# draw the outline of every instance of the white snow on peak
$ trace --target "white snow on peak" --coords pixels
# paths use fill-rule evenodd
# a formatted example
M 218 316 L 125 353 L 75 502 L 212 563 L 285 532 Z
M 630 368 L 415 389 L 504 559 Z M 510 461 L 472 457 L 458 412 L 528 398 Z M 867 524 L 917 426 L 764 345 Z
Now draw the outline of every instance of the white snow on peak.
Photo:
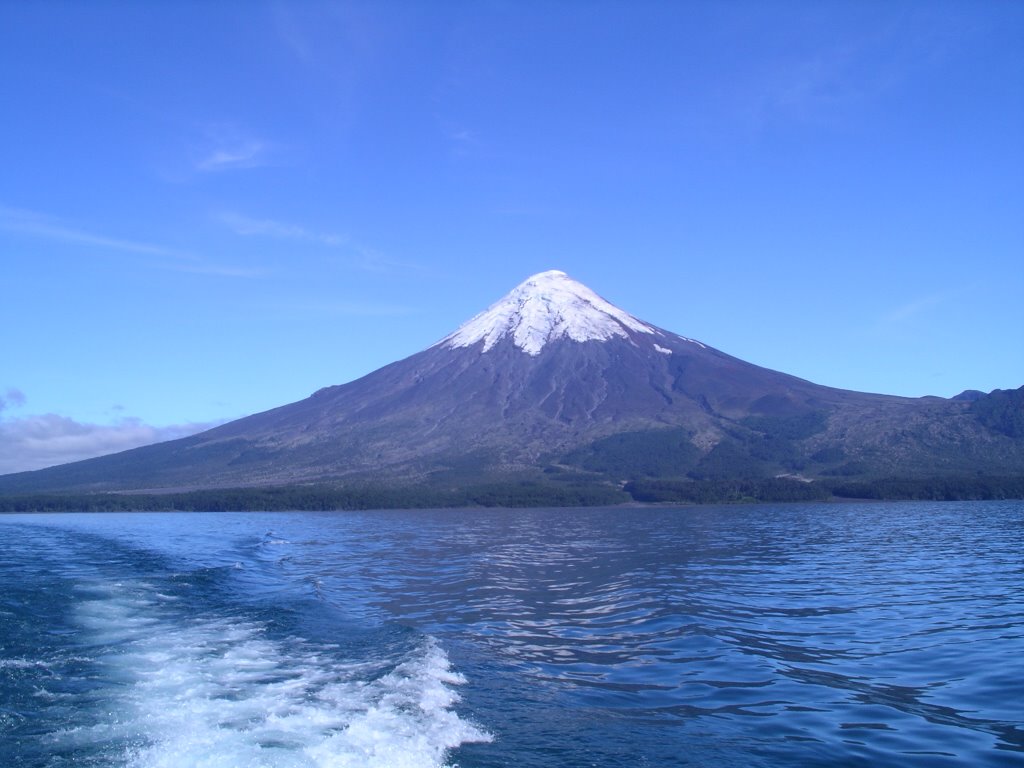
M 671 355 L 672 351 L 659 345 L 654 344 L 654 349 L 660 353 L 666 355 Z
M 489 351 L 501 338 L 510 337 L 516 346 L 531 355 L 537 355 L 548 342 L 565 337 L 578 342 L 593 340 L 603 341 L 616 337 L 628 338 L 628 331 L 654 335 L 654 329 L 603 299 L 584 285 L 571 279 L 563 271 L 551 270 L 530 277 L 493 305 L 468 321 L 438 344 L 450 347 L 468 347 L 483 340 L 483 352 Z

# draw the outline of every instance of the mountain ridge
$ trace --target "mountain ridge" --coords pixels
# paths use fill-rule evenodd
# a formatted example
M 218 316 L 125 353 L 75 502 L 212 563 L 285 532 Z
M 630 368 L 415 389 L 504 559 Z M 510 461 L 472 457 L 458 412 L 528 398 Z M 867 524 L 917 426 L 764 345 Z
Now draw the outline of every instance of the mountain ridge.
M 532 276 L 432 346 L 347 383 L 322 388 L 306 399 L 240 419 L 190 437 L 38 471 L 0 476 L 0 493 L 149 491 L 324 484 L 340 487 L 369 482 L 428 487 L 514 477 L 577 482 L 615 488 L 646 478 L 699 481 L 793 477 L 814 481 L 926 475 L 1024 474 L 1024 441 L 1018 431 L 1016 395 L 972 399 L 911 398 L 836 389 L 748 363 L 704 344 L 637 319 L 558 270 Z

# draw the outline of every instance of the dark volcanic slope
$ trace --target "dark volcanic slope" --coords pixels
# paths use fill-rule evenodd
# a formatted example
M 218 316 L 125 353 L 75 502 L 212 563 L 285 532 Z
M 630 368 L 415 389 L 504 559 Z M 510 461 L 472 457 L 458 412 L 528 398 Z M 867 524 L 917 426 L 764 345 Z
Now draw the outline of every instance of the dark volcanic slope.
M 678 434 L 689 448 L 661 474 L 698 477 L 792 473 L 843 476 L 902 473 L 916 475 L 977 470 L 1012 473 L 1024 467 L 1022 441 L 978 419 L 978 401 L 910 399 L 835 390 L 746 363 L 709 347 L 637 321 L 558 272 L 532 278 L 440 344 L 347 384 L 325 388 L 302 401 L 244 418 L 192 437 L 54 468 L 0 478 L 0 491 L 179 489 L 315 482 L 418 480 L 459 467 L 481 473 L 558 466 L 565 470 L 587 470 L 612 436 L 628 434 L 632 452 L 656 451 L 662 434 Z

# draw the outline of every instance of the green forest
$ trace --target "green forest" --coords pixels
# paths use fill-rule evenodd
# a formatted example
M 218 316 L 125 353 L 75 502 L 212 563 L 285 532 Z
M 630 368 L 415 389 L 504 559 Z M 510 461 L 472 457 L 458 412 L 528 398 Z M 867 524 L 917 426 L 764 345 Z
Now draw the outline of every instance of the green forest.
M 399 485 L 388 487 L 355 487 L 299 486 L 221 489 L 155 494 L 92 493 L 34 494 L 0 497 L 0 512 L 233 511 L 297 511 L 362 510 L 395 508 L 600 506 L 633 503 L 666 504 L 702 504 L 852 500 L 963 500 L 1024 499 L 1024 477 L 972 477 L 919 479 L 893 478 L 852 482 L 834 481 L 806 483 L 784 478 L 717 480 L 636 479 L 619 486 L 604 482 L 588 482 L 577 479 L 515 479 L 455 487 Z

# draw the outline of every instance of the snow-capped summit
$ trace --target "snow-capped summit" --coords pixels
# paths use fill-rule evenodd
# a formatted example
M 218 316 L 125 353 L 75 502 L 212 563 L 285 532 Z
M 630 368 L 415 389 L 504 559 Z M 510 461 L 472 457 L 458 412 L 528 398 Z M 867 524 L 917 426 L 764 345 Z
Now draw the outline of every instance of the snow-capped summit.
M 503 298 L 465 323 L 437 345 L 451 348 L 468 347 L 482 341 L 484 352 L 489 351 L 501 338 L 510 337 L 514 345 L 530 355 L 538 355 L 547 343 L 562 338 L 578 342 L 593 340 L 605 341 L 614 337 L 628 338 L 630 331 L 655 335 L 655 329 L 606 301 L 584 285 L 570 278 L 564 271 L 550 270 L 531 276 Z

